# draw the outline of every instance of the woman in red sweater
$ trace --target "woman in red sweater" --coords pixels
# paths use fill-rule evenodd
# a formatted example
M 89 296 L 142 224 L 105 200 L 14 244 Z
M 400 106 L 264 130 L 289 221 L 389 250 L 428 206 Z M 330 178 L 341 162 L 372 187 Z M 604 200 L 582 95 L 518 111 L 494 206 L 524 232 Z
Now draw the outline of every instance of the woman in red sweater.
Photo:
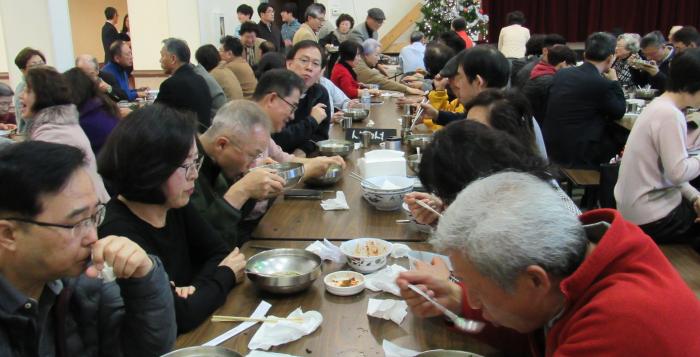
M 358 89 L 361 84 L 357 80 L 357 76 L 353 68 L 355 68 L 361 59 L 360 54 L 362 49 L 361 45 L 353 41 L 345 41 L 340 44 L 339 49 L 339 54 L 338 65 L 334 66 L 331 75 L 331 81 L 343 91 L 349 98 L 353 99 L 358 98 Z

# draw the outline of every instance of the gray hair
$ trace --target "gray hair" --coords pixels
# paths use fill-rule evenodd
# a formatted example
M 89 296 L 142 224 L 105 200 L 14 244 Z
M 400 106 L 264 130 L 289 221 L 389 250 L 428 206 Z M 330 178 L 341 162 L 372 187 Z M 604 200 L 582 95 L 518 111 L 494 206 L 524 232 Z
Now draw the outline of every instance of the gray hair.
M 99 70 L 99 65 L 97 59 L 93 56 L 89 54 L 82 54 L 78 56 L 77 56 L 75 60 L 75 67 L 79 67 L 81 63 L 87 63 L 91 65 L 95 70 Z
M 177 58 L 179 62 L 184 63 L 189 63 L 190 61 L 191 53 L 187 43 L 183 40 L 175 38 L 168 38 L 162 41 L 167 52 L 173 55 Z
M 312 3 L 314 4 L 309 5 L 305 11 L 304 16 L 304 18 L 305 22 L 308 18 L 310 16 L 314 18 L 318 18 L 324 16 L 325 16 L 326 10 L 325 11 L 325 6 L 322 5 L 317 3 Z
M 528 266 L 537 265 L 555 277 L 562 278 L 574 272 L 584 259 L 588 242 L 583 227 L 578 218 L 561 204 L 561 198 L 549 184 L 529 174 L 512 172 L 502 172 L 473 182 L 462 191 L 441 218 L 434 238 L 430 241 L 439 251 L 456 251 L 468 260 L 480 273 L 493 281 L 508 292 L 512 292 L 517 278 Z
M 220 108 L 213 119 L 210 128 L 203 134 L 210 139 L 219 136 L 233 137 L 239 140 L 245 140 L 258 127 L 263 128 L 268 134 L 271 130 L 270 120 L 267 116 L 257 104 L 250 100 L 232 100 Z
M 663 36 L 663 34 L 658 31 L 653 31 L 643 36 L 640 42 L 640 46 L 642 49 L 650 47 L 654 47 L 659 48 L 665 45 L 665 39 Z
M 369 38 L 362 43 L 363 53 L 365 56 L 373 54 L 378 51 L 378 50 L 381 46 L 381 45 L 377 40 L 370 38 Z
M 422 40 L 426 36 L 421 32 L 419 31 L 415 31 L 411 33 L 410 38 L 410 43 L 414 43 Z
M 626 50 L 634 53 L 638 53 L 640 49 L 640 45 L 641 35 L 634 33 L 623 33 L 617 37 L 617 41 L 623 41 Z

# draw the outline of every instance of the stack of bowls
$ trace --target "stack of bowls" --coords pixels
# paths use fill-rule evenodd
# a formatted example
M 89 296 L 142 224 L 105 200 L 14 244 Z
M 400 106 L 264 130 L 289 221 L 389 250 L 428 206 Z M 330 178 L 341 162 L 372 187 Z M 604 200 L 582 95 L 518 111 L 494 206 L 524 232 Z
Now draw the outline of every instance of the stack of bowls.
M 350 141 L 344 140 L 331 139 L 322 141 L 316 143 L 319 149 L 319 153 L 324 156 L 334 156 L 338 155 L 342 157 L 346 157 L 348 155 L 353 151 L 354 147 L 354 143 Z
M 402 204 L 404 195 L 412 191 L 414 180 L 410 178 L 399 176 L 378 176 L 362 180 L 361 185 L 364 198 L 377 209 L 383 211 L 387 211 L 398 210 Z

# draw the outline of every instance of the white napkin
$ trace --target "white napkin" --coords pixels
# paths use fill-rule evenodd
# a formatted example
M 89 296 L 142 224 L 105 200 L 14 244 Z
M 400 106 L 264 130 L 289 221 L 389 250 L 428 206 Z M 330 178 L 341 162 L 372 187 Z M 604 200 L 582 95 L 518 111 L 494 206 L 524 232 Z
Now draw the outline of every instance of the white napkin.
M 277 346 L 283 344 L 296 340 L 315 331 L 320 325 L 323 319 L 322 315 L 317 311 L 308 311 L 303 313 L 300 307 L 288 315 L 288 317 L 303 317 L 303 322 L 284 320 L 276 322 L 264 322 L 248 344 L 248 348 L 252 350 L 259 349 L 266 350 L 273 346 Z M 268 314 L 267 318 L 274 318 L 276 317 Z
M 391 258 L 400 258 L 405 257 L 412 251 L 410 247 L 409 248 L 406 244 L 398 243 L 393 243 L 392 246 Z
M 245 357 L 297 357 L 297 356 L 285 354 L 262 351 L 260 351 L 254 350 L 256 351 L 252 351 Z
M 341 191 L 336 191 L 336 198 L 332 199 L 322 200 L 321 205 L 324 210 L 348 210 L 349 208 L 344 193 Z
M 450 271 L 454 270 L 449 257 L 447 256 L 425 251 L 408 251 L 407 254 L 411 268 L 414 269 L 414 264 L 415 260 L 419 260 L 429 264 L 431 263 L 434 257 L 438 257 L 442 259 L 445 263 Z
M 388 299 L 384 300 L 378 299 L 373 299 L 369 298 L 368 305 L 367 314 L 371 316 L 393 321 L 400 325 L 407 313 L 407 303 L 403 300 L 398 300 Z
M 375 123 L 374 121 L 370 119 L 367 123 L 366 126 L 370 128 L 373 127 L 374 127 Z
M 395 265 L 388 266 L 376 272 L 365 276 L 365 287 L 373 291 L 384 291 L 400 297 L 400 289 L 396 283 L 396 279 L 399 273 L 408 270 L 401 266 L 394 264 Z
M 392 343 L 387 340 L 383 340 L 382 346 L 386 357 L 412 357 L 417 356 L 420 352 L 404 348 Z
M 359 142 L 355 142 L 354 145 L 354 150 L 359 150 L 361 147 L 361 143 Z
M 330 242 L 326 239 L 324 239 L 323 242 L 319 241 L 315 241 L 315 242 L 306 247 L 306 250 L 311 252 L 319 256 L 323 260 L 330 260 L 337 263 L 341 263 L 345 261 L 345 257 L 340 248 L 336 246 Z
M 235 327 L 222 334 L 211 340 L 203 344 L 203 346 L 214 346 L 218 345 L 227 340 L 237 335 L 256 324 L 257 322 L 247 321 L 239 324 Z M 263 300 L 256 308 L 250 317 L 255 318 L 260 318 L 264 317 L 271 307 L 271 304 Z

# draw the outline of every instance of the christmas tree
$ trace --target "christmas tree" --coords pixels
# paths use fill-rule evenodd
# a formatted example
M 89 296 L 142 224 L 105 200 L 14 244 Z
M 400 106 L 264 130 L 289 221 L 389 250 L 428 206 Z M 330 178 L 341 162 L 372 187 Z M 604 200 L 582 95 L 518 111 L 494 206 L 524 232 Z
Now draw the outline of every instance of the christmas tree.
M 474 41 L 485 40 L 488 32 L 488 15 L 484 14 L 481 5 L 481 0 L 424 0 L 424 4 L 421 10 L 423 14 L 423 19 L 416 24 L 419 30 L 426 34 L 429 38 L 433 39 L 438 37 L 442 33 L 450 30 L 452 20 L 458 17 L 464 17 L 467 23 L 467 33 Z

